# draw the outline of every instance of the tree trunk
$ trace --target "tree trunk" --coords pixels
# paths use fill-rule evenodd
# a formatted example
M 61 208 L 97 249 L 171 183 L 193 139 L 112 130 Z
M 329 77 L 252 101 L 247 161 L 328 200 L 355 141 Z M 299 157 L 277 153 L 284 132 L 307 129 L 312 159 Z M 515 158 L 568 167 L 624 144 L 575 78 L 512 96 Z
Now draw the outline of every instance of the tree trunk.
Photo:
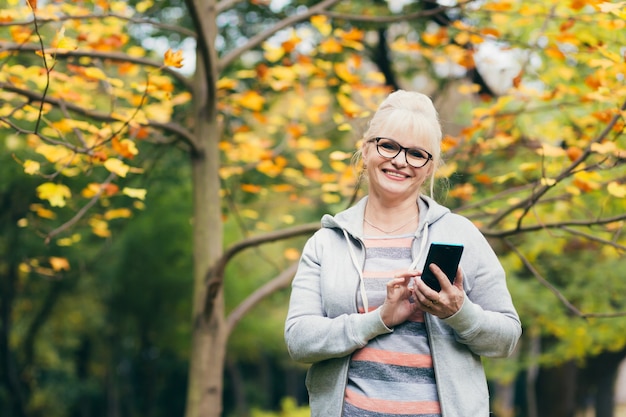
M 194 277 L 192 322 L 192 340 L 186 410 L 186 417 L 220 417 L 222 410 L 223 376 L 226 346 L 228 334 L 225 318 L 222 281 L 220 276 L 212 283 L 209 271 L 222 254 L 223 233 L 221 209 L 219 172 L 219 148 L 220 133 L 216 109 L 217 57 L 214 47 L 216 35 L 216 0 L 187 0 L 188 8 L 196 26 L 197 38 L 197 53 L 194 92 L 194 127 L 195 147 L 191 153 L 193 192 L 193 217 Z

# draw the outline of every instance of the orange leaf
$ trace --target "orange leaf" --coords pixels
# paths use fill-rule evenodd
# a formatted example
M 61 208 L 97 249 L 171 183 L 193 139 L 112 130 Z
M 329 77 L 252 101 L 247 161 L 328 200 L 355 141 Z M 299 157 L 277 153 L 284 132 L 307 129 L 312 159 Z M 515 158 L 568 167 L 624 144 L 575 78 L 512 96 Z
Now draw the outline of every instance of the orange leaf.
M 177 68 L 182 68 L 183 54 L 182 50 L 174 52 L 170 49 L 169 49 L 165 52 L 164 57 L 164 64 L 165 66 L 169 66 Z
M 242 184 L 241 187 L 242 191 L 254 194 L 259 193 L 262 189 L 262 187 L 258 185 L 252 184 Z
M 66 258 L 60 257 L 51 257 L 49 258 L 50 266 L 51 264 L 53 270 L 59 272 L 57 271 L 66 270 L 66 271 L 70 270 L 70 266 L 69 262 Z
M 569 147 L 566 151 L 568 157 L 571 161 L 575 161 L 576 160 L 581 156 L 583 152 L 580 148 L 571 146 L 573 147 Z
M 342 52 L 343 48 L 341 44 L 335 39 L 333 38 L 332 38 L 324 40 L 320 45 L 319 48 L 321 52 L 327 54 L 338 53 Z
M 37 10 L 37 0 L 27 0 L 28 5 L 30 6 L 32 10 Z

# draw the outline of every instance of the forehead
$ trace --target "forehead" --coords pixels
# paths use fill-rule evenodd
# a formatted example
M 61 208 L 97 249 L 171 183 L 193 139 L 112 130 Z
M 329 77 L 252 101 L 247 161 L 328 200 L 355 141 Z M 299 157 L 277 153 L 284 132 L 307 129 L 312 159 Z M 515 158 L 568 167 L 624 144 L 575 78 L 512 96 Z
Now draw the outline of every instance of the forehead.
M 428 150 L 431 146 L 431 140 L 428 135 L 423 132 L 416 132 L 406 128 L 390 126 L 387 128 L 383 129 L 379 136 L 395 140 L 397 142 L 404 147 L 420 147 Z

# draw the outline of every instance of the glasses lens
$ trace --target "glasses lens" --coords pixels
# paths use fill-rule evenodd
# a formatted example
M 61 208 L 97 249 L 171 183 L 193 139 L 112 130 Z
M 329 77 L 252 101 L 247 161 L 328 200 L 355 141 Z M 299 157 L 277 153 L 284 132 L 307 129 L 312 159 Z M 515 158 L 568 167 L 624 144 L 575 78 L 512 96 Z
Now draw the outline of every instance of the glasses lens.
M 382 138 L 377 141 L 377 149 L 381 156 L 388 158 L 393 158 L 398 155 L 401 150 L 400 144 L 388 139 Z
M 407 162 L 411 165 L 415 167 L 420 167 L 426 164 L 429 160 L 429 156 L 426 151 L 416 148 L 408 149 L 406 153 Z

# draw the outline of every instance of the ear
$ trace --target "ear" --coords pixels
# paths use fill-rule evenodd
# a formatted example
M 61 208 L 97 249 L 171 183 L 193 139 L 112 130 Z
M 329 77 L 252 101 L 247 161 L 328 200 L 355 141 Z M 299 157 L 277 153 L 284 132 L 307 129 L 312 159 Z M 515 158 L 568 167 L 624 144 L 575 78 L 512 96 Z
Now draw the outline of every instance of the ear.
M 369 154 L 371 146 L 371 142 L 364 142 L 361 149 L 361 154 L 363 162 L 366 166 L 366 164 Z

